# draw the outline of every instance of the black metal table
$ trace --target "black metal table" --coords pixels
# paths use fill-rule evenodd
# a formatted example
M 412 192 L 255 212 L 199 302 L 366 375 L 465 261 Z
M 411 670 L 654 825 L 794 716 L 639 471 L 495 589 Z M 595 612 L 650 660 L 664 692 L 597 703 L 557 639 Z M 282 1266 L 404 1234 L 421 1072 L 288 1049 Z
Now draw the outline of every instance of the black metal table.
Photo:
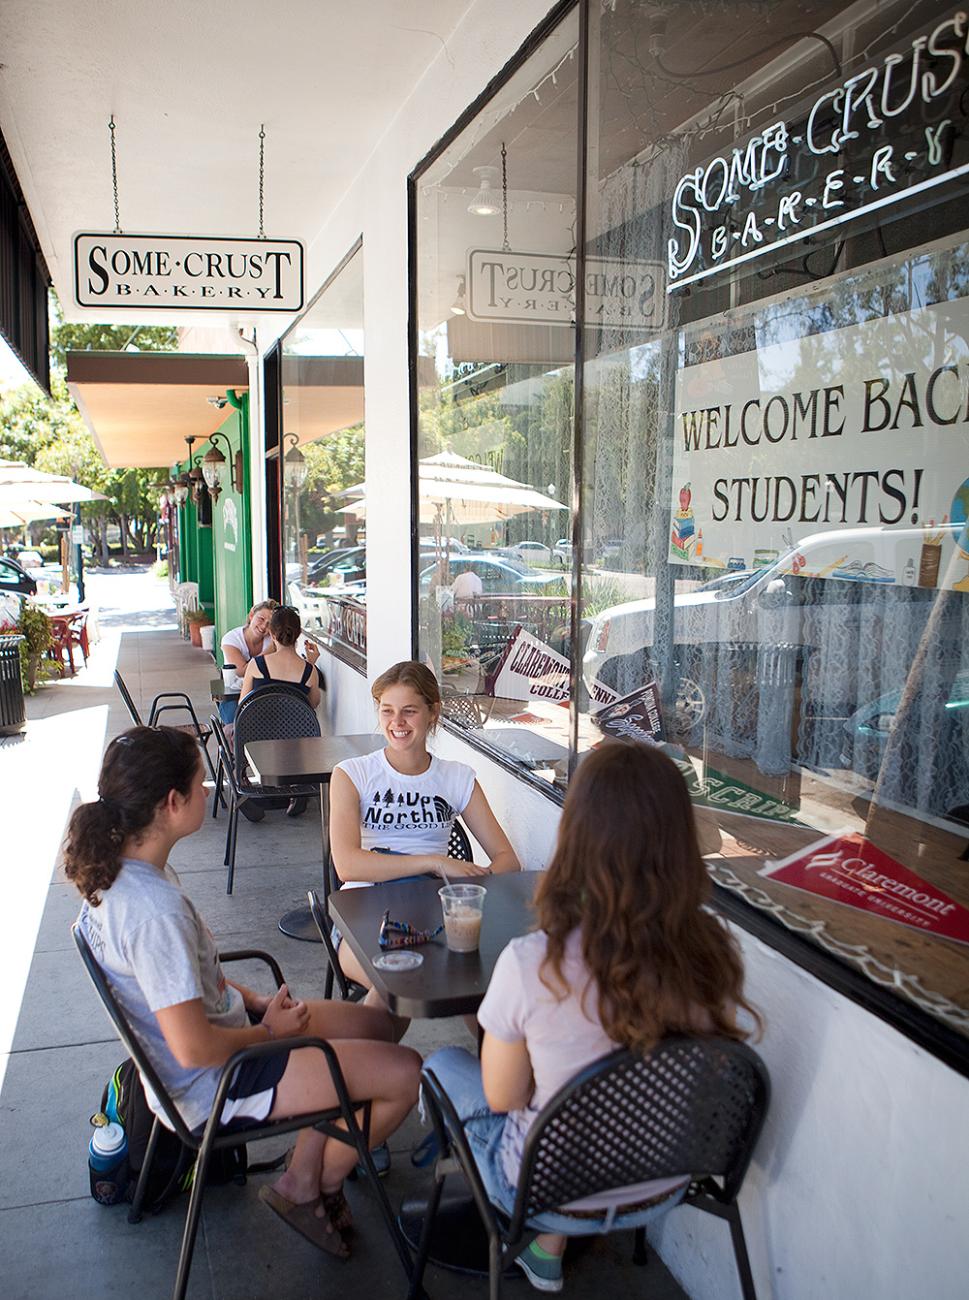
M 241 690 L 230 690 L 225 686 L 224 677 L 212 678 L 209 683 L 210 691 L 210 696 L 213 702 L 218 703 L 229 701 L 238 701 Z
M 531 901 L 539 874 L 535 872 L 518 872 L 473 878 L 487 890 L 478 952 L 461 954 L 448 951 L 443 936 L 415 950 L 423 956 L 422 965 L 414 971 L 390 972 L 373 967 L 373 959 L 380 955 L 378 936 L 382 915 L 388 908 L 393 919 L 406 921 L 420 929 L 432 929 L 441 923 L 442 913 L 438 890 L 444 882 L 438 877 L 382 884 L 377 888 L 353 888 L 337 890 L 329 895 L 329 912 L 377 992 L 393 1014 L 411 1018 L 435 1018 L 474 1013 L 482 1001 L 498 957 L 511 939 L 525 933 L 532 924 Z
M 347 759 L 365 755 L 383 747 L 386 740 L 376 732 L 370 734 L 255 741 L 244 745 L 245 756 L 258 781 L 266 787 L 282 787 L 294 785 L 320 784 L 322 864 L 324 874 L 329 868 L 329 784 L 334 768 Z M 312 942 L 320 942 L 308 905 L 303 905 L 285 913 L 278 922 L 279 930 L 291 937 Z
M 384 911 L 421 929 L 434 928 L 442 920 L 438 878 L 386 883 L 376 888 L 338 889 L 329 896 L 329 911 L 367 976 L 392 1012 L 403 1016 L 429 1018 L 475 1013 L 483 998 L 499 955 L 510 940 L 529 931 L 532 921 L 531 902 L 540 872 L 520 872 L 473 879 L 487 888 L 479 952 L 467 954 L 450 953 L 443 936 L 417 949 L 424 959 L 417 971 L 389 972 L 373 967 L 373 958 L 379 955 L 378 932 Z M 439 1265 L 474 1275 L 488 1273 L 488 1243 L 466 1181 L 460 1173 L 447 1176 L 430 1246 L 430 1258 Z M 415 1250 L 419 1245 L 427 1199 L 417 1195 L 402 1202 L 399 1220 L 404 1236 Z

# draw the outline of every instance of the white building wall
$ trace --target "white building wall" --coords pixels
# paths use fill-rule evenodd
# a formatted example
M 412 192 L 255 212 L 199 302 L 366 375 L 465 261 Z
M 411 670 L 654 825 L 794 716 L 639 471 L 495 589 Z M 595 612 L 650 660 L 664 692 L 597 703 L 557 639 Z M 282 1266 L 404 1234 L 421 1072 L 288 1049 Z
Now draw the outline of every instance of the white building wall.
M 759 1296 L 796 1300 L 905 1300 L 924 1294 L 944 1300 L 965 1294 L 969 1272 L 965 1220 L 969 1189 L 969 1083 L 887 1026 L 742 932 L 750 995 L 769 1025 L 761 1049 L 773 1075 L 774 1093 L 769 1122 L 743 1195 L 744 1222 Z M 540 0 L 484 0 L 470 7 L 462 25 L 400 113 L 328 224 L 309 249 L 309 286 L 320 285 L 362 232 L 365 288 L 368 541 L 368 640 L 371 677 L 410 652 L 409 396 L 407 366 L 407 269 L 406 176 L 517 49 L 550 6 Z M 695 1300 L 730 1300 L 739 1293 L 726 1224 L 683 1208 L 655 1232 L 662 1257 Z M 536 869 L 548 860 L 558 818 L 558 806 L 452 736 L 440 737 L 438 752 L 471 762 L 525 866 Z M 374 722 L 365 678 L 328 657 L 333 725 L 340 731 L 366 731 Z

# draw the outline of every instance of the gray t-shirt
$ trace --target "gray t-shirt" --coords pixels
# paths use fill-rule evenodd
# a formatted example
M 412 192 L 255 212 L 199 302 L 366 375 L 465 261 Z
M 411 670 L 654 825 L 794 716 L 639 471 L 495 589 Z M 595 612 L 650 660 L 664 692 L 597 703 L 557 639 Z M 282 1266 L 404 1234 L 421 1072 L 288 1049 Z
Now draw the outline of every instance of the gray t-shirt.
M 79 918 L 80 926 L 148 1057 L 171 1094 L 188 1128 L 194 1129 L 206 1121 L 212 1107 L 220 1071 L 215 1067 L 185 1068 L 178 1063 L 164 1039 L 155 1012 L 190 1000 L 200 999 L 209 1022 L 220 1027 L 237 1028 L 248 1024 L 241 993 L 226 983 L 213 936 L 181 886 L 175 872 L 167 865 L 163 873 L 147 862 L 125 858 L 120 872 L 96 909 L 84 902 Z M 161 1114 L 160 1103 L 145 1083 L 146 1098 L 153 1112 Z

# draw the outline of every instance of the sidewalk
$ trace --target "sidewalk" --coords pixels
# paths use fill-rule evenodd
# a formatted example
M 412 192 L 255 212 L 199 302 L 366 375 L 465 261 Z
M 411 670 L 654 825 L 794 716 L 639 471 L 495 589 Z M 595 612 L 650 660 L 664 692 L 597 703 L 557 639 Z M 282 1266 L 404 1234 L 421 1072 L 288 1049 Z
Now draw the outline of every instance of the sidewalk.
M 78 910 L 78 895 L 54 867 L 71 807 L 95 794 L 100 757 L 108 740 L 131 725 L 111 678 L 117 666 L 144 714 L 157 691 L 186 690 L 201 718 L 208 718 L 211 659 L 179 638 L 166 588 L 143 573 L 93 575 L 90 596 L 101 606 L 101 640 L 78 676 L 45 688 L 29 701 L 27 734 L 0 744 L 0 782 L 7 904 L 0 925 L 0 1229 L 3 1293 L 10 1300 L 31 1300 L 80 1295 L 161 1300 L 171 1293 L 185 1208 L 183 1197 L 137 1227 L 127 1225 L 124 1207 L 101 1208 L 89 1196 L 86 1147 L 103 1085 L 124 1054 L 80 964 L 68 929 Z M 262 1176 L 245 1185 L 207 1190 L 188 1294 L 222 1300 L 324 1296 L 349 1287 L 370 1300 L 404 1295 L 402 1272 L 366 1186 L 355 1182 L 347 1190 L 358 1222 L 358 1243 L 349 1265 L 323 1255 L 283 1226 L 256 1199 Z M 290 984 L 300 996 L 322 997 L 323 973 L 320 947 L 286 938 L 276 929 L 276 917 L 302 901 L 319 878 L 319 824 L 311 811 L 297 821 L 271 811 L 261 824 L 241 823 L 233 897 L 225 895 L 224 814 L 177 847 L 172 861 L 222 946 L 266 948 L 278 958 Z M 654 1254 L 646 1271 L 630 1266 L 631 1238 L 622 1234 L 579 1248 L 567 1265 L 568 1294 L 672 1300 L 682 1295 Z M 427 1172 L 412 1170 L 407 1153 L 423 1134 L 415 1114 L 394 1137 L 387 1189 L 393 1204 L 427 1182 Z M 472 1043 L 461 1020 L 414 1023 L 405 1040 L 424 1053 L 446 1042 Z M 433 1297 L 485 1297 L 487 1282 L 429 1268 L 425 1286 Z M 532 1294 L 524 1280 L 512 1284 L 520 1297 Z M 270 1144 L 262 1144 L 252 1159 L 264 1159 Z

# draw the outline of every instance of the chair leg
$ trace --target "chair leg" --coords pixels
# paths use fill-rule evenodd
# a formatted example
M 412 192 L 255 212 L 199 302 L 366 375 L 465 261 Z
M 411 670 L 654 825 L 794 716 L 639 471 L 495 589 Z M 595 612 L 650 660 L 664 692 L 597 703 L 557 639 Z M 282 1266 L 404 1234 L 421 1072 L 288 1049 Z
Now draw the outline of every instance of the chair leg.
M 222 786 L 224 763 L 220 752 L 216 773 L 212 812 L 212 818 L 217 819 L 219 806 L 222 799 Z
M 729 1208 L 727 1216 L 729 1223 L 739 1277 L 744 1300 L 756 1300 L 756 1291 L 751 1270 L 740 1213 L 738 1205 L 734 1202 Z
M 489 1234 L 489 1300 L 500 1300 L 501 1294 L 502 1268 L 502 1255 L 499 1238 L 494 1234 Z
M 417 1255 L 413 1268 L 407 1300 L 419 1300 L 422 1294 L 422 1283 L 430 1248 L 431 1241 L 443 1187 L 443 1178 L 439 1178 L 435 1170 L 435 1178 L 425 1213 Z
M 138 1224 L 142 1218 L 142 1209 L 152 1165 L 161 1129 L 161 1122 L 156 1116 L 154 1120 L 131 1206 L 127 1218 L 129 1224 Z
M 646 1265 L 648 1262 L 648 1255 L 645 1228 L 641 1226 L 634 1229 L 634 1240 L 633 1263 L 639 1265 Z
M 184 1300 L 186 1293 L 199 1222 L 209 1159 L 210 1149 L 204 1141 L 198 1153 L 183 1233 L 172 1300 Z
M 227 848 L 227 880 L 226 891 L 228 895 L 232 894 L 234 878 L 237 835 L 238 831 L 239 807 L 239 800 L 234 800 L 229 816 L 229 822 Z

